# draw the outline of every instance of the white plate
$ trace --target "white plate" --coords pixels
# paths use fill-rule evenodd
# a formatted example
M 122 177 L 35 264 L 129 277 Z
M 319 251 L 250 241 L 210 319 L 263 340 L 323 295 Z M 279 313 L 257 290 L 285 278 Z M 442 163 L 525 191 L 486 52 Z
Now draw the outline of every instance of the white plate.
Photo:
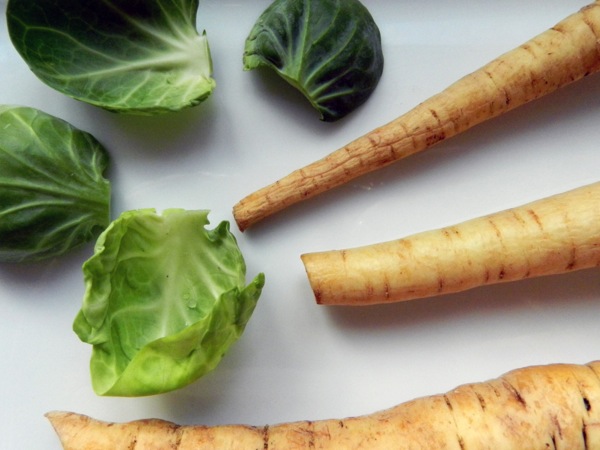
M 583 0 L 433 1 L 365 0 L 381 28 L 387 65 L 380 85 L 367 104 L 337 124 L 322 123 L 303 99 L 273 75 L 242 71 L 241 58 L 245 36 L 269 1 L 208 0 L 201 2 L 198 26 L 209 34 L 218 88 L 206 104 L 182 113 L 154 118 L 119 116 L 72 100 L 46 87 L 34 77 L 9 42 L 3 14 L 0 24 L 0 103 L 33 106 L 67 120 L 101 140 L 112 155 L 113 213 L 141 207 L 211 209 L 211 223 L 229 219 L 246 257 L 249 278 L 264 270 L 267 285 L 245 333 L 214 372 L 181 391 L 148 398 L 102 398 L 92 392 L 88 368 L 91 347 L 79 341 L 70 328 L 84 292 L 80 267 L 92 250 L 91 244 L 66 257 L 34 266 L 0 266 L 0 446 L 5 449 L 58 450 L 61 446 L 43 414 L 50 410 L 71 410 L 114 422 L 155 416 L 181 423 L 247 423 L 259 425 L 292 420 L 351 416 L 375 411 L 416 397 L 445 391 L 465 382 L 482 381 L 523 365 L 556 362 L 584 363 L 599 358 L 600 278 L 595 270 L 476 289 L 457 295 L 364 309 L 329 309 L 315 304 L 299 257 L 300 253 L 374 243 L 449 224 L 597 181 L 600 164 L 600 79 L 594 76 L 374 174 L 279 214 L 242 234 L 233 224 L 231 208 L 242 197 L 399 115 L 456 79 L 551 26 L 587 3 Z

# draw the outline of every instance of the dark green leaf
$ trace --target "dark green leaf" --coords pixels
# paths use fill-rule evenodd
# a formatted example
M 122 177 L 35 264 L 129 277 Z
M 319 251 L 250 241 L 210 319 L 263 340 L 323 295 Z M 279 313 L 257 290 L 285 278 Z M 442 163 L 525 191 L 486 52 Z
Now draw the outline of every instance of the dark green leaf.
M 109 222 L 110 184 L 102 175 L 108 164 L 108 155 L 102 146 L 93 136 L 76 128 L 62 120 L 32 108 L 24 107 L 0 106 L 0 260 L 13 262 L 29 260 L 37 260 L 63 254 L 72 248 L 96 238 Z
M 206 35 L 199 35 L 196 29 L 197 0 L 112 0 L 92 1 L 70 0 L 9 0 L 7 8 L 7 23 L 12 42 L 32 71 L 45 83 L 68 96 L 117 112 L 151 114 L 176 110 L 195 105 L 204 100 L 213 91 L 212 64 Z
M 366 101 L 376 87 L 383 71 L 383 59 L 380 32 L 370 13 L 364 5 L 357 0 L 275 0 L 260 16 L 246 40 L 244 56 L 244 69 L 249 70 L 262 66 L 270 67 L 303 93 L 320 113 L 323 121 L 334 121 L 348 114 Z

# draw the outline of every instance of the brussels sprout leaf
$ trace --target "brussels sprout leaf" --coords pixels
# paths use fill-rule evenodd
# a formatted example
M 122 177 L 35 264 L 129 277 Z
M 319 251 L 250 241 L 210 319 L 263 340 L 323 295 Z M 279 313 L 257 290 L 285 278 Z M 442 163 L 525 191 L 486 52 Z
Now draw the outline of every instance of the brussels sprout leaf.
M 369 11 L 357 0 L 275 0 L 259 17 L 246 41 L 243 59 L 245 70 L 251 70 L 261 66 L 269 67 L 304 94 L 321 115 L 323 121 L 335 121 L 348 114 L 366 101 L 376 87 L 383 71 L 383 59 L 380 32 Z
M 152 208 L 125 212 L 109 226 L 97 241 L 94 255 L 84 263 L 83 269 L 86 289 L 82 307 L 74 322 L 74 330 L 81 340 L 93 345 L 91 364 L 92 385 L 97 395 L 136 396 L 157 394 L 183 387 L 215 368 L 228 348 L 239 338 L 252 314 L 264 284 L 264 275 L 260 274 L 245 287 L 245 262 L 227 222 L 221 222 L 214 230 L 205 230 L 208 212 L 171 209 L 158 216 Z
M 198 0 L 114 0 L 92 1 L 70 0 L 9 0 L 7 7 L 7 21 L 10 37 L 15 47 L 37 77 L 53 88 L 76 99 L 117 112 L 141 114 L 155 114 L 196 105 L 209 96 L 215 85 L 212 75 L 212 63 L 206 35 L 197 33 L 196 24 Z
M 109 160 L 108 154 L 93 136 L 77 129 L 68 123 L 34 108 L 15 106 L 0 106 L 0 261 L 11 262 L 39 260 L 64 254 L 72 248 L 96 238 L 110 222 L 110 184 L 103 176 Z

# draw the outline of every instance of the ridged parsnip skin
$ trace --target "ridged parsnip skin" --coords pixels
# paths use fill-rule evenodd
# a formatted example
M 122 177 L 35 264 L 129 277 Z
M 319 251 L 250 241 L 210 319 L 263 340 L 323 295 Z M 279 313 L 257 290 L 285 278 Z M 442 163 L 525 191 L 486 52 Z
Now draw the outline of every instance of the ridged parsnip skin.
M 545 198 L 517 207 L 470 220 L 451 226 L 419 233 L 400 239 L 351 249 L 309 253 L 301 256 L 317 303 L 327 305 L 368 305 L 409 300 L 462 291 L 480 286 L 566 272 L 600 266 L 600 186 L 599 182 Z
M 370 132 L 328 155 L 247 196 L 234 205 L 233 214 L 240 230 L 244 230 L 263 219 L 296 203 L 305 200 L 420 151 L 427 149 L 439 142 L 463 132 L 476 125 L 536 99 L 600 70 L 600 2 L 596 1 L 560 22 L 550 29 L 459 80 L 444 90 L 392 121 Z
M 303 421 L 258 427 L 245 425 L 203 426 L 182 426 L 155 419 L 118 424 L 99 421 L 76 413 L 54 412 L 46 414 L 55 429 L 65 450 L 167 450 L 293 450 L 308 449 L 331 450 L 577 450 L 600 450 L 600 360 L 585 365 L 573 364 L 550 364 L 516 369 L 490 381 L 462 385 L 447 393 L 419 398 L 373 414 L 342 419 Z

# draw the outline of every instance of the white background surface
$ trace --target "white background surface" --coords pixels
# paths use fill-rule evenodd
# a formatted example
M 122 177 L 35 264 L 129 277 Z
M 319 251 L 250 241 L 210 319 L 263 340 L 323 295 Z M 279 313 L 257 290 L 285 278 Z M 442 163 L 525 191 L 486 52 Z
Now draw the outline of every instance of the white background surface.
M 248 423 L 258 425 L 294 420 L 352 416 L 372 412 L 420 396 L 444 392 L 459 384 L 487 379 L 523 365 L 557 362 L 585 363 L 600 357 L 600 281 L 596 270 L 493 286 L 427 300 L 359 309 L 327 308 L 315 304 L 299 257 L 300 253 L 374 243 L 454 223 L 599 180 L 600 78 L 594 76 L 387 168 L 282 213 L 241 234 L 234 225 L 231 208 L 240 198 L 387 122 L 469 72 L 551 26 L 586 3 L 582 0 L 440 1 L 364 0 L 381 28 L 386 59 L 384 77 L 369 102 L 339 123 L 323 124 L 301 96 L 268 72 L 243 72 L 241 60 L 245 36 L 269 1 L 201 0 L 198 27 L 208 32 L 218 87 L 208 102 L 185 112 L 152 118 L 120 116 L 71 100 L 45 86 L 34 77 L 10 44 L 3 15 L 0 21 L 0 103 L 33 106 L 60 117 L 95 135 L 112 154 L 113 214 L 142 207 L 209 209 L 212 225 L 229 219 L 247 260 L 248 278 L 265 271 L 267 282 L 259 304 L 243 336 L 213 373 L 180 391 L 148 398 L 102 398 L 92 392 L 88 368 L 91 347 L 80 342 L 70 328 L 84 293 L 80 265 L 91 255 L 92 243 L 65 257 L 39 264 L 18 266 L 0 265 L 0 445 L 1 449 L 58 450 L 61 446 L 43 414 L 50 410 L 71 410 L 114 422 L 155 416 L 181 423 Z

